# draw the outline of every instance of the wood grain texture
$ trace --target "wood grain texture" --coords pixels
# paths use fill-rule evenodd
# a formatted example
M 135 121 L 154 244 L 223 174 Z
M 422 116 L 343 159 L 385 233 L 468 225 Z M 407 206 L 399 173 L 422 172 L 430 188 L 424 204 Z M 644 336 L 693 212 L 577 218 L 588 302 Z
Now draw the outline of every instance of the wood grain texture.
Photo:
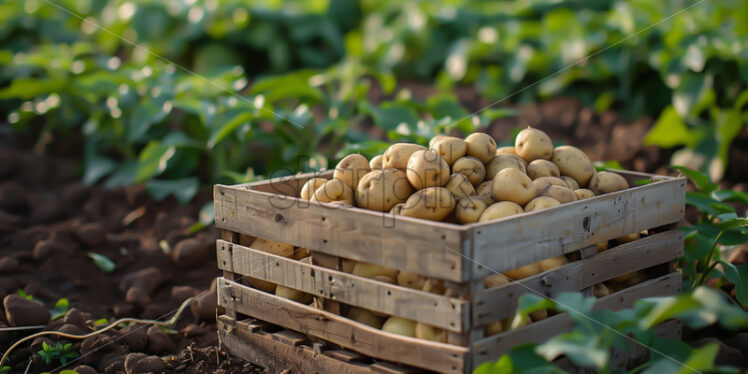
M 682 218 L 685 200 L 685 178 L 678 178 L 658 182 L 563 205 L 545 210 L 532 212 L 487 223 L 467 225 L 473 230 L 474 249 L 473 278 L 482 278 L 495 272 L 501 272 L 549 258 L 572 252 L 581 248 L 628 234 L 678 221 Z
M 681 256 L 683 252 L 683 232 L 677 229 L 651 236 L 612 248 L 585 259 L 569 263 L 563 266 L 512 283 L 480 291 L 474 295 L 472 307 L 473 324 L 482 326 L 493 321 L 512 316 L 516 309 L 520 295 L 535 291 L 548 297 L 555 297 L 561 293 L 578 291 L 618 276 L 668 262 Z
M 508 350 L 517 345 L 530 342 L 541 343 L 562 332 L 570 330 L 574 324 L 569 315 L 564 313 L 533 323 L 483 339 L 473 344 L 473 362 L 476 366 L 483 362 L 497 359 Z M 638 300 L 648 297 L 677 295 L 680 291 L 682 276 L 678 271 L 658 278 L 646 281 L 597 300 L 593 308 L 595 310 L 605 309 L 610 310 L 618 310 L 631 307 Z
M 371 357 L 397 362 L 412 366 L 434 370 L 445 373 L 463 373 L 468 353 L 468 348 L 433 342 L 391 334 L 303 304 L 297 303 L 220 278 L 218 284 L 222 297 L 218 299 L 220 305 L 246 315 L 296 331 L 317 337 Z
M 218 240 L 218 264 L 220 269 L 282 285 L 330 300 L 426 323 L 452 331 L 460 332 L 468 328 L 469 318 L 469 301 L 447 297 L 374 280 L 315 265 L 304 263 L 224 241 Z

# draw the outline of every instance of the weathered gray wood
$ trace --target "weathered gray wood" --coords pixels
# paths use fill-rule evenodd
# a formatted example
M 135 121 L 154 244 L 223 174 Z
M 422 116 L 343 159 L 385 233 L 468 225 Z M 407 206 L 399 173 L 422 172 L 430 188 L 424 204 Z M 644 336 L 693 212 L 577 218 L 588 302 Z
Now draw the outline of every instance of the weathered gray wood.
M 686 178 L 678 178 L 658 182 L 567 204 L 545 210 L 528 213 L 491 222 L 467 225 L 474 231 L 474 250 L 473 277 L 477 279 L 491 274 L 495 271 L 501 272 L 548 258 L 572 252 L 595 243 L 678 221 L 683 217 Z
M 472 354 L 474 367 L 485 361 L 495 360 L 512 347 L 528 342 L 541 343 L 562 332 L 570 330 L 574 324 L 568 314 L 564 313 L 555 316 L 486 338 L 473 344 Z M 605 309 L 610 310 L 618 310 L 631 307 L 638 300 L 648 297 L 677 295 L 680 291 L 682 279 L 681 273 L 676 272 L 644 282 L 612 294 L 597 300 L 593 308 L 595 310 Z
M 300 199 L 236 187 L 216 185 L 214 191 L 216 227 L 290 244 L 333 255 L 392 267 L 445 280 L 459 281 L 468 280 L 469 274 L 463 269 L 462 242 L 466 234 L 465 229 L 457 225 L 379 213 L 358 208 L 304 201 Z
M 431 325 L 458 332 L 466 329 L 469 322 L 469 301 L 447 297 L 374 280 L 298 261 L 218 240 L 219 268 L 288 287 L 327 299 L 413 320 L 417 320 Z M 228 251 L 228 247 L 233 247 L 232 252 Z
M 681 256 L 683 252 L 683 233 L 678 229 L 650 236 L 621 245 L 588 258 L 573 262 L 549 271 L 511 283 L 478 292 L 473 299 L 473 324 L 479 326 L 514 315 L 520 296 L 533 291 L 552 298 L 563 292 L 578 291 L 618 276 L 668 262 Z
M 297 303 L 220 278 L 217 286 L 222 289 L 223 293 L 232 296 L 218 299 L 223 307 L 299 332 L 317 337 L 368 356 L 446 373 L 463 373 L 465 360 L 468 353 L 468 348 L 433 342 L 388 333 L 312 307 Z

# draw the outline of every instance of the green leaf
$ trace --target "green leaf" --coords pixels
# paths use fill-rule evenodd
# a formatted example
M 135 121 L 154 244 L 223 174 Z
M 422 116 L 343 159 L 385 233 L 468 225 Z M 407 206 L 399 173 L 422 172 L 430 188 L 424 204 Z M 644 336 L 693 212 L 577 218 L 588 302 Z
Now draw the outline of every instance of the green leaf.
M 738 202 L 748 206 L 748 193 L 742 192 L 741 191 L 723 190 L 713 191 L 712 196 L 717 200 L 725 202 L 725 201 L 730 202 Z
M 105 157 L 97 156 L 86 157 L 85 166 L 85 171 L 83 177 L 82 183 L 87 186 L 92 185 L 105 176 L 109 174 L 116 169 L 117 165 L 115 161 Z
M 12 80 L 9 86 L 0 90 L 0 99 L 22 99 L 27 100 L 45 94 L 64 91 L 66 82 L 60 78 L 51 78 L 47 79 L 33 78 L 21 78 L 20 77 Z
M 190 234 L 193 234 L 205 228 L 214 223 L 215 217 L 214 207 L 214 203 L 211 201 L 203 205 L 199 213 L 198 218 L 198 222 L 192 225 L 189 230 Z
M 711 182 L 708 175 L 702 173 L 696 170 L 691 169 L 687 167 L 681 166 L 671 166 L 672 169 L 675 169 L 680 171 L 693 182 L 700 191 L 707 194 L 710 194 L 718 189 L 718 184 Z
M 623 170 L 623 168 L 618 161 L 612 160 L 609 161 L 595 162 L 595 168 L 597 171 L 614 170 Z
M 556 309 L 556 303 L 552 300 L 538 296 L 537 294 L 527 293 L 520 297 L 515 317 L 512 322 L 512 328 L 516 328 L 523 325 L 529 321 L 529 315 L 536 311 L 546 309 Z
M 170 195 L 174 196 L 178 202 L 184 204 L 190 201 L 198 191 L 199 185 L 199 180 L 195 177 L 191 177 L 187 178 L 170 180 L 151 180 L 146 183 L 146 189 L 153 198 L 158 201 L 161 201 Z
M 22 289 L 18 289 L 17 292 L 20 296 L 28 300 L 33 300 L 33 296 L 27 293 L 23 290 Z
M 54 306 L 51 310 L 51 316 L 52 314 L 51 320 L 55 320 L 64 316 L 68 311 L 69 307 L 68 300 L 65 298 L 61 298 L 56 302 Z
M 682 298 L 673 297 L 669 298 L 661 298 L 655 307 L 645 316 L 639 321 L 639 325 L 640 329 L 645 330 L 649 329 L 667 320 L 692 311 L 698 309 L 701 305 L 699 302 L 690 298 Z
M 380 106 L 371 108 L 373 118 L 376 125 L 383 129 L 388 131 L 397 129 L 399 125 L 404 123 L 410 128 L 414 128 L 418 120 L 417 114 L 409 107 L 403 104 L 395 102 L 383 102 Z
M 250 113 L 244 112 L 238 114 L 233 118 L 226 122 L 218 126 L 217 128 L 211 136 L 207 143 L 207 147 L 212 150 L 215 146 L 241 126 L 250 121 L 254 116 Z
M 748 226 L 748 218 L 735 217 L 719 223 L 717 225 L 721 230 L 726 231 L 742 227 Z M 727 214 L 734 214 L 734 212 L 724 213 Z
M 597 336 L 592 335 L 588 335 L 579 331 L 573 331 L 558 335 L 537 347 L 536 352 L 547 360 L 551 361 L 563 355 L 567 356 L 571 361 L 580 366 L 601 369 L 605 367 L 608 363 L 610 354 L 606 348 L 601 347 Z
M 168 161 L 175 155 L 177 147 L 159 144 L 157 141 L 150 141 L 139 155 L 139 165 L 135 177 L 135 183 L 141 183 L 163 173 L 166 169 L 168 165 Z
M 571 313 L 572 318 L 577 318 L 587 316 L 592 310 L 592 308 L 596 300 L 594 297 L 585 297 L 579 292 L 563 292 L 555 298 L 555 302 L 559 311 L 567 311 Z
M 106 273 L 110 273 L 114 271 L 115 267 L 115 263 L 110 259 L 104 255 L 92 252 L 88 252 L 88 256 L 93 259 L 95 265 L 99 268 Z
M 740 265 L 735 265 L 726 261 L 719 261 L 724 267 L 724 275 L 726 279 L 735 285 L 735 295 L 738 301 L 744 306 L 748 306 L 748 263 Z
M 672 106 L 668 106 L 661 114 L 657 121 L 644 138 L 644 145 L 655 145 L 665 148 L 669 148 L 680 145 L 692 145 L 696 143 L 695 135 L 689 129 L 679 115 Z

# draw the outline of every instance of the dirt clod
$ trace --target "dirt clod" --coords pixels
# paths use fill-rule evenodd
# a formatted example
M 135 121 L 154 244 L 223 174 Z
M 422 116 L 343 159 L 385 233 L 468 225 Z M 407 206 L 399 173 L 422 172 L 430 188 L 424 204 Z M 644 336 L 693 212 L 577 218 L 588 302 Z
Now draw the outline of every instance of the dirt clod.
M 163 361 L 157 356 L 151 356 L 141 353 L 129 353 L 125 359 L 125 370 L 127 374 L 156 373 L 164 372 L 165 368 Z
M 175 345 L 166 333 L 163 332 L 160 328 L 155 326 L 151 326 L 147 331 L 148 341 L 148 345 L 146 351 L 153 354 L 163 354 L 176 351 L 176 347 Z
M 50 320 L 50 315 L 47 309 L 43 304 L 30 300 L 24 298 L 16 294 L 10 294 L 4 298 L 3 303 L 6 319 L 12 326 L 44 325 Z
M 188 238 L 190 239 L 185 239 L 179 242 L 172 253 L 172 256 L 177 265 L 183 268 L 193 267 L 201 264 L 212 255 L 211 247 L 210 243 L 207 243 L 196 238 Z
M 81 225 L 76 233 L 76 237 L 85 245 L 89 247 L 96 247 L 102 245 L 106 240 L 106 231 L 100 223 L 94 222 Z

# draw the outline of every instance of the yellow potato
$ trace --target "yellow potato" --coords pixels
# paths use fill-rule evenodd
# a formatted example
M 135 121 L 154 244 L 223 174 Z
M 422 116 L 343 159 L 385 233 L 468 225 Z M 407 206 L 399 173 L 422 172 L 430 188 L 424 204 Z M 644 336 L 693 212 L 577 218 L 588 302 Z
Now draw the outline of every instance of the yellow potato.
M 400 271 L 397 278 L 397 284 L 401 286 L 417 290 L 421 290 L 426 283 L 427 277 L 414 273 L 404 271 Z
M 443 187 L 447 182 L 450 176 L 450 171 L 448 163 L 434 152 L 427 150 L 421 150 L 413 153 L 408 161 L 406 173 L 408 181 L 417 191 L 429 187 Z
M 531 318 L 533 322 L 535 322 L 549 318 L 548 317 L 548 312 L 546 309 L 542 309 L 530 313 L 529 315 Z
M 562 179 L 555 177 L 540 177 L 532 181 L 535 186 L 536 190 L 536 194 L 540 194 L 550 185 L 554 185 L 562 187 L 568 188 L 568 186 Z
M 405 205 L 405 203 L 398 203 L 390 209 L 389 213 L 395 215 L 402 215 L 402 209 Z
M 346 273 L 352 273 L 354 268 L 357 261 L 345 258 L 341 258 L 341 263 L 342 271 Z
M 492 196 L 492 192 L 493 180 L 486 180 L 475 187 L 476 193 L 477 196 L 484 195 Z
M 607 286 L 603 283 L 600 283 L 593 286 L 593 295 L 597 298 L 601 298 L 605 296 L 607 296 L 611 293 Z
M 422 291 L 440 295 L 444 295 L 446 288 L 443 280 L 428 278 L 424 284 Z
M 536 179 L 540 177 L 560 177 L 560 173 L 557 166 L 551 162 L 547 160 L 541 159 L 537 159 L 539 160 L 534 160 L 528 164 L 527 169 L 527 174 L 532 180 Z
M 556 200 L 562 204 L 572 202 L 577 200 L 576 194 L 568 188 L 555 185 L 550 185 L 544 189 L 538 196 L 545 196 L 550 197 Z
M 485 165 L 477 158 L 470 156 L 467 156 L 457 159 L 452 166 L 452 172 L 465 174 L 473 185 L 478 185 L 484 180 L 486 173 Z
M 587 189 L 575 189 L 574 192 L 577 198 L 577 200 L 589 199 L 590 198 L 595 197 L 595 193 Z
M 415 328 L 416 322 L 411 320 L 405 319 L 400 317 L 392 316 L 387 319 L 382 326 L 382 330 L 388 332 L 392 333 L 411 337 L 415 337 Z
M 368 278 L 373 278 L 377 276 L 384 276 L 388 277 L 392 279 L 396 279 L 398 274 L 398 270 L 393 268 L 386 267 L 374 264 L 363 262 L 356 262 L 352 270 L 352 274 L 363 277 Z
M 445 187 L 447 189 L 452 193 L 455 199 L 459 201 L 462 198 L 475 195 L 475 190 L 472 184 L 469 180 L 464 174 L 459 173 L 455 173 L 450 176 Z
M 536 189 L 531 180 L 528 176 L 517 169 L 511 168 L 501 170 L 495 177 L 492 188 L 492 195 L 495 201 L 510 201 L 520 205 L 524 205 L 536 196 Z
M 589 189 L 597 195 L 615 192 L 627 189 L 629 188 L 628 183 L 624 177 L 614 172 L 601 171 L 594 174 L 589 181 Z
M 530 162 L 537 159 L 550 159 L 553 152 L 553 145 L 549 136 L 539 129 L 529 127 L 519 132 L 515 140 L 515 148 L 517 155 L 524 159 L 525 161 Z
M 609 247 L 609 243 L 608 241 L 604 241 L 602 242 L 596 243 L 597 253 L 607 250 Z
M 484 288 L 491 288 L 507 284 L 512 281 L 503 274 L 493 274 L 483 279 Z
M 526 212 L 528 212 L 545 209 L 555 206 L 561 205 L 560 202 L 550 197 L 545 196 L 541 196 L 533 199 L 525 205 L 524 210 Z
M 539 268 L 541 272 L 543 272 L 560 267 L 568 263 L 568 259 L 562 255 L 560 256 L 554 257 L 543 260 L 537 263 Z
M 403 170 L 407 169 L 408 160 L 413 153 L 420 150 L 426 150 L 426 147 L 417 144 L 405 143 L 396 143 L 387 148 L 387 149 L 383 155 L 382 164 L 382 168 L 395 168 Z
M 484 164 L 490 161 L 496 154 L 497 146 L 495 140 L 488 134 L 476 132 L 471 134 L 464 139 L 467 146 L 466 154 L 474 157 L 478 159 Z
M 261 251 L 274 254 L 280 256 L 289 258 L 293 257 L 295 251 L 293 245 L 283 243 L 264 239 L 262 238 L 258 238 L 251 243 L 251 248 Z
M 420 339 L 422 339 L 439 342 L 446 343 L 447 341 L 446 331 L 442 329 L 438 328 L 419 322 L 417 322 L 415 326 L 415 336 Z
M 439 134 L 441 135 L 436 135 L 432 138 L 430 139 L 428 147 L 429 149 L 433 147 L 434 144 L 438 141 L 443 138 L 447 137 L 449 136 L 445 135 Z
M 273 293 L 274 295 L 276 288 L 276 284 L 255 278 L 249 277 L 246 278 L 250 285 L 255 288 L 268 293 Z
M 300 198 L 304 200 L 311 200 L 312 197 L 315 191 L 325 183 L 329 180 L 322 178 L 311 178 L 304 184 L 301 190 L 300 194 Z
M 481 215 L 486 209 L 488 206 L 480 197 L 474 196 L 459 199 L 455 209 L 456 218 L 458 222 L 464 224 L 478 222 Z
M 396 284 L 396 280 L 393 278 L 388 276 L 382 275 L 378 275 L 371 278 L 371 279 L 375 280 L 389 284 Z
M 518 170 L 522 172 L 523 174 L 526 173 L 526 166 L 524 160 L 517 156 L 511 155 L 496 155 L 486 166 L 486 179 L 494 179 L 497 174 L 502 170 L 508 168 L 513 168 Z
M 595 172 L 592 162 L 586 154 L 578 148 L 571 146 L 559 146 L 554 149 L 551 160 L 558 168 L 562 175 L 570 176 L 575 180 L 581 188 L 585 187 Z
M 466 142 L 462 139 L 456 137 L 444 136 L 433 142 L 433 146 L 429 146 L 431 150 L 443 158 L 450 167 L 457 159 L 458 159 L 466 155 L 467 147 Z
M 618 245 L 629 243 L 634 241 L 640 239 L 640 233 L 637 232 L 613 239 L 613 242 Z
M 484 222 L 506 217 L 518 214 L 523 213 L 522 207 L 515 203 L 508 201 L 503 201 L 494 204 L 485 209 L 479 218 L 479 222 Z
M 484 336 L 486 337 L 496 335 L 504 331 L 503 322 L 502 320 L 498 320 L 493 322 L 492 322 L 484 326 Z
M 383 167 L 383 155 L 376 155 L 378 156 L 375 156 L 370 160 L 369 165 L 371 170 L 375 170 L 382 169 Z
M 317 201 L 326 203 L 339 201 L 347 204 L 354 205 L 354 194 L 352 189 L 351 189 L 341 181 L 337 179 L 331 179 L 318 188 L 313 195 L 311 201 Z
M 313 301 L 312 295 L 293 289 L 286 287 L 282 285 L 277 285 L 275 291 L 275 295 L 282 297 L 304 304 L 309 304 Z
M 406 173 L 401 170 L 389 168 L 387 169 L 375 170 L 365 175 L 360 181 L 355 193 L 357 206 L 366 209 L 384 212 L 390 211 L 395 205 L 406 201 L 412 192 L 411 186 L 407 179 Z
M 580 189 L 580 187 L 576 180 L 573 178 L 565 175 L 560 177 L 568 186 L 571 190 L 575 190 Z
M 351 307 L 345 316 L 350 319 L 377 329 L 381 328 L 384 322 L 384 318 L 378 316 L 374 314 L 370 311 L 365 309 L 355 307 Z
M 498 155 L 505 154 L 518 156 L 517 155 L 515 147 L 511 146 L 507 146 L 505 147 L 501 147 L 496 150 L 495 155 Z
M 349 188 L 354 191 L 357 187 L 359 182 L 365 175 L 371 171 L 368 160 L 363 156 L 359 154 L 352 154 L 343 158 L 337 165 L 332 178 L 340 180 Z
M 512 280 L 517 280 L 532 276 L 541 272 L 538 263 L 533 263 L 521 267 L 504 272 L 503 274 Z
M 442 187 L 430 187 L 421 190 L 410 196 L 402 209 L 401 214 L 406 216 L 431 220 L 440 221 L 447 217 L 455 208 L 456 203 L 450 191 Z

